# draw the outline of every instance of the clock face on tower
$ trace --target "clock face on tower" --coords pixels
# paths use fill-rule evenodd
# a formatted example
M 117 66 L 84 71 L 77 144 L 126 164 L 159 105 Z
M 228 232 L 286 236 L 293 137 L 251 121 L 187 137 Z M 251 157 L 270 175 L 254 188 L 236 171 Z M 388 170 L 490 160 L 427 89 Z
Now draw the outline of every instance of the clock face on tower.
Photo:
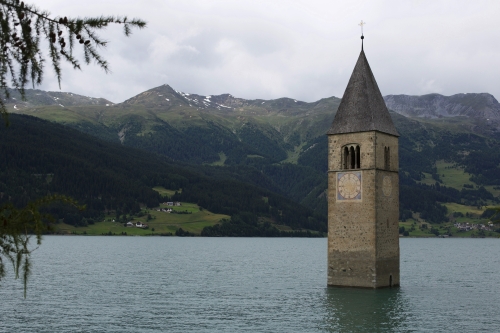
M 341 201 L 345 200 L 352 201 L 361 200 L 362 187 L 362 183 L 361 172 L 338 172 L 337 175 L 337 200 Z

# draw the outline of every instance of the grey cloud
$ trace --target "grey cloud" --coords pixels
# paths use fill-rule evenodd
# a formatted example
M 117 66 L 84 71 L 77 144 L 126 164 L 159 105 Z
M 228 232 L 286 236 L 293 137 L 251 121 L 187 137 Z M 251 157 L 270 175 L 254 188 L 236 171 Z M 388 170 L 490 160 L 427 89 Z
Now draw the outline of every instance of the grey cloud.
M 113 74 L 106 75 L 94 67 L 85 67 L 81 73 L 64 68 L 63 90 L 91 96 L 105 97 L 117 103 L 152 87 L 166 83 L 179 90 L 203 94 L 229 93 L 244 98 L 277 98 L 285 96 L 311 102 L 331 95 L 341 97 L 360 50 L 359 28 L 356 24 L 362 19 L 369 23 L 365 27 L 365 48 L 367 56 L 383 94 L 421 94 L 435 92 L 449 95 L 462 92 L 488 92 L 500 98 L 500 68 L 497 64 L 500 54 L 500 47 L 496 42 L 496 15 L 500 10 L 499 1 L 484 1 L 478 4 L 462 0 L 443 0 L 438 2 L 427 0 L 400 1 L 390 0 L 371 2 L 359 0 L 346 1 L 231 1 L 227 0 L 197 1 L 129 1 L 111 0 L 104 2 L 89 0 L 84 9 L 76 3 L 59 0 L 51 0 L 37 4 L 56 14 L 63 12 L 68 15 L 128 14 L 148 20 L 149 27 L 142 31 L 135 31 L 131 38 L 125 38 L 120 30 L 110 29 L 100 34 L 111 43 L 103 55 L 109 60 Z M 47 71 L 43 88 L 58 89 L 52 74 Z

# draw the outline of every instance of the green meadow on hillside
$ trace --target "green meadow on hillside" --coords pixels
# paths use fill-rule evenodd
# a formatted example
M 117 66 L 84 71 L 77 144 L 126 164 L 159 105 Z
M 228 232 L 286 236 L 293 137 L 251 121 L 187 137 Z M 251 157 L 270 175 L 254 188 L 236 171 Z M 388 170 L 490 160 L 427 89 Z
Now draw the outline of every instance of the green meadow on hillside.
M 471 206 L 454 203 L 445 203 L 444 205 L 448 211 L 449 221 L 438 224 L 433 224 L 421 219 L 417 213 L 415 218 L 403 222 L 399 221 L 399 228 L 404 227 L 404 230 L 409 232 L 409 237 L 430 237 L 449 235 L 453 237 L 500 237 L 498 219 L 493 219 L 494 226 L 490 230 L 482 231 L 477 229 L 468 231 L 462 231 L 455 227 L 455 223 L 464 224 L 468 223 L 470 226 L 483 225 L 487 226 L 493 220 L 481 216 L 489 206 L 479 208 L 476 206 Z
M 474 182 L 470 181 L 471 174 L 465 172 L 463 168 L 457 166 L 453 163 L 448 163 L 441 160 L 436 162 L 437 173 L 444 186 L 451 187 L 460 190 L 462 189 L 464 184 L 470 185 L 477 186 Z M 433 185 L 436 183 L 436 179 L 432 178 L 432 175 L 428 173 L 424 173 L 425 177 L 422 179 L 421 183 L 428 185 Z
M 60 224 L 56 225 L 56 232 L 66 234 L 78 234 L 95 235 L 112 234 L 121 235 L 125 233 L 128 235 L 149 235 L 174 234 L 180 228 L 193 234 L 200 235 L 202 229 L 207 226 L 211 226 L 217 224 L 221 219 L 230 218 L 228 215 L 219 214 L 215 214 L 203 209 L 196 204 L 183 202 L 180 206 L 167 206 L 164 202 L 156 209 L 141 211 L 145 215 L 138 217 L 131 217 L 128 220 L 134 223 L 140 222 L 149 225 L 147 229 L 135 227 L 128 227 L 124 226 L 124 221 L 115 222 L 114 216 L 110 215 L 106 216 L 105 221 L 96 223 L 85 227 L 76 227 L 65 224 Z M 161 211 L 161 209 L 170 209 L 175 212 L 169 213 Z
M 65 224 L 60 224 L 56 225 L 56 232 L 66 234 L 75 234 L 98 235 L 108 234 L 125 235 L 161 235 L 174 234 L 180 228 L 194 234 L 199 235 L 204 227 L 216 225 L 222 219 L 229 219 L 230 215 L 216 214 L 204 209 L 193 203 L 181 202 L 181 206 L 168 206 L 167 203 L 170 197 L 175 194 L 176 190 L 166 189 L 163 187 L 158 186 L 153 188 L 166 200 L 154 209 L 145 209 L 137 216 L 131 216 L 125 220 L 117 221 L 113 215 L 107 215 L 104 221 L 93 224 L 86 227 L 76 227 Z M 129 221 L 135 224 L 138 222 L 149 225 L 147 228 L 130 227 L 124 225 Z M 163 211 L 169 209 L 173 210 L 171 213 Z M 181 188 L 176 192 L 182 192 Z
M 155 186 L 157 187 L 153 187 L 153 191 L 154 190 L 160 194 L 160 195 L 166 199 L 170 198 L 171 197 L 175 194 L 176 191 L 180 193 L 181 191 L 182 193 L 182 189 L 177 190 L 165 189 L 166 188 L 159 186 Z

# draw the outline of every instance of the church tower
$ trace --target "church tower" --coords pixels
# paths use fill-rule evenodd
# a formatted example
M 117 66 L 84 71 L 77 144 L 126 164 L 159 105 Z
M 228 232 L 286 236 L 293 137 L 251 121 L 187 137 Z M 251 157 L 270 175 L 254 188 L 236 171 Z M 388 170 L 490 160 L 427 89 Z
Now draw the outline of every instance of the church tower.
M 376 288 L 398 286 L 400 282 L 399 263 L 399 209 L 398 134 L 364 53 L 362 49 L 328 134 L 328 286 L 337 286 Z

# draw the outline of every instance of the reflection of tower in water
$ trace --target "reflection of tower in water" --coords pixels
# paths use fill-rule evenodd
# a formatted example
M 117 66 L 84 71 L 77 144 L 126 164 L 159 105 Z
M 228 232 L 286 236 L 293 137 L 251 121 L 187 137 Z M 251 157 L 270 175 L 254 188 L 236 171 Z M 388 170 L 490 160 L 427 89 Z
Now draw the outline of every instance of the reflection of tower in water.
M 411 315 L 408 304 L 404 300 L 401 289 L 372 289 L 372 290 L 348 288 L 327 288 L 325 292 L 324 310 L 325 316 L 321 329 L 322 332 L 395 332 L 405 331 L 410 328 L 406 326 L 405 321 L 406 316 Z

